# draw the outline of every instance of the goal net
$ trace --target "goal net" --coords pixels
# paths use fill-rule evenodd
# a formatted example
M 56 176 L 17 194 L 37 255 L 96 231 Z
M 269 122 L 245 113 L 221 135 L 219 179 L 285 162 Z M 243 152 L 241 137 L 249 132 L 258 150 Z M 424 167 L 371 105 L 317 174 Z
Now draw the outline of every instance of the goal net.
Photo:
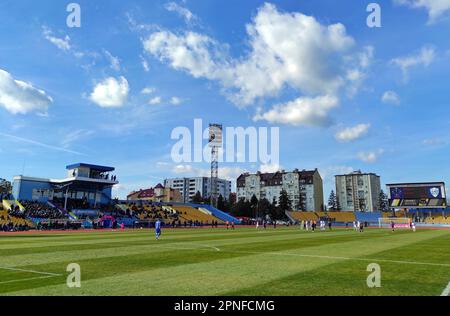
M 379 227 L 382 228 L 392 228 L 392 223 L 394 223 L 394 227 L 397 228 L 410 228 L 410 224 L 411 220 L 410 218 L 379 218 Z

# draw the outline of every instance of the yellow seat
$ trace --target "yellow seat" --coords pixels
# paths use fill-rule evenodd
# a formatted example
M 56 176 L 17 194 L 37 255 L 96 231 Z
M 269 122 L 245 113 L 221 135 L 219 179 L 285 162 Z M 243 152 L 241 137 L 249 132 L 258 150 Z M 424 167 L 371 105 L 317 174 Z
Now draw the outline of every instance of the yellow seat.
M 181 217 L 187 221 L 196 221 L 204 223 L 210 223 L 213 221 L 219 221 L 217 222 L 222 223 L 224 222 L 211 215 L 201 211 L 200 210 L 193 207 L 187 206 L 172 206 L 171 208 L 180 214 L 180 218 Z
M 328 217 L 335 220 L 337 222 L 351 222 L 356 221 L 356 218 L 354 213 L 352 212 L 328 212 Z
M 315 221 L 319 220 L 319 217 L 313 212 L 300 212 L 296 211 L 298 212 L 289 212 L 289 215 L 296 220 L 301 221 Z

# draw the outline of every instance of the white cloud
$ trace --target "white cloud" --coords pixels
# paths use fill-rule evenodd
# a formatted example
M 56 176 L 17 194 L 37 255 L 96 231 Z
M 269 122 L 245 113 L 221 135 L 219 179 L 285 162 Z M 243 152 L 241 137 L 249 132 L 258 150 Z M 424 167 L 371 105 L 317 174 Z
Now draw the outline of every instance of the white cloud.
M 297 126 L 301 125 L 314 126 L 325 126 L 330 124 L 331 120 L 328 113 L 339 105 L 339 100 L 333 96 L 319 96 L 321 97 L 311 98 L 302 97 L 284 104 L 276 105 L 270 110 L 264 113 L 257 113 L 254 118 L 255 121 L 264 120 L 273 123 L 289 124 Z
M 157 96 L 158 97 L 155 97 L 151 99 L 150 99 L 148 103 L 151 105 L 156 105 L 161 103 L 162 101 L 161 97 Z
M 193 173 L 194 168 L 190 165 L 176 165 L 173 169 L 172 171 L 176 174 L 180 174 Z
M 334 94 L 347 84 L 355 90 L 357 85 L 365 76 L 364 69 L 370 65 L 373 49 L 367 48 L 359 54 L 354 51 L 355 41 L 347 35 L 345 27 L 341 24 L 323 25 L 313 17 L 298 13 L 286 13 L 278 11 L 274 4 L 264 4 L 258 11 L 251 24 L 247 25 L 249 49 L 248 55 L 233 59 L 228 52 L 228 47 L 203 34 L 188 32 L 178 34 L 168 31 L 156 31 L 143 41 L 144 49 L 149 53 L 177 70 L 185 71 L 195 78 L 204 78 L 219 82 L 230 100 L 240 106 L 250 105 L 258 98 L 276 96 L 286 87 L 290 87 L 304 94 L 316 96 Z
M 353 127 L 351 127 L 345 128 L 336 133 L 335 137 L 338 141 L 345 142 L 350 142 L 358 139 L 365 136 L 368 132 L 370 128 L 370 124 L 360 124 Z
M 450 11 L 450 0 L 394 0 L 394 3 L 401 5 L 405 5 L 414 8 L 422 8 L 428 10 L 429 19 L 429 23 L 431 24 L 436 22 Z
M 352 97 L 357 94 L 363 82 L 367 76 L 367 69 L 371 66 L 374 55 L 374 48 L 371 46 L 366 46 L 361 52 L 357 53 L 354 57 L 350 57 L 353 61 L 354 66 L 348 69 L 346 77 L 348 83 L 346 88 L 348 96 Z
M 114 69 L 112 70 L 120 71 L 121 67 L 120 65 L 120 61 L 118 57 L 112 55 L 109 51 L 105 50 L 104 51 L 104 52 L 110 63 L 110 68 Z
M 397 105 L 400 104 L 400 99 L 397 93 L 393 91 L 385 91 L 382 97 L 382 102 L 384 103 Z
M 67 148 L 75 142 L 81 139 L 91 136 L 94 132 L 90 130 L 80 129 L 67 133 L 64 138 L 61 144 L 64 148 Z
M 240 176 L 243 172 L 244 174 L 247 170 L 237 167 L 221 167 L 223 168 L 219 168 L 219 177 L 226 180 L 235 182 L 239 175 Z
M 141 61 L 141 64 L 145 72 L 149 72 L 150 70 L 150 66 L 147 60 L 141 55 L 140 57 Z
M 85 154 L 75 151 L 70 150 L 65 148 L 51 145 L 36 141 L 26 138 L 13 135 L 9 134 L 1 133 L 0 131 L 0 136 L 9 138 L 10 139 L 17 142 L 24 143 L 43 148 L 53 150 L 77 155 L 81 155 L 85 156 Z
M 260 170 L 261 173 L 274 173 L 283 169 L 282 168 L 279 164 L 264 164 L 262 165 L 261 165 L 259 170 Z
M 90 100 L 102 107 L 119 107 L 123 106 L 127 99 L 129 92 L 129 87 L 127 79 L 122 76 L 117 79 L 112 77 L 107 78 L 95 86 L 90 96 Z
M 196 20 L 197 18 L 190 10 L 186 8 L 181 6 L 174 2 L 170 2 L 166 4 L 165 8 L 170 12 L 176 12 L 179 16 L 183 17 L 186 23 L 188 24 Z
M 141 23 L 136 20 L 133 13 L 131 12 L 126 12 L 125 15 L 127 19 L 128 25 L 130 30 L 134 32 L 146 32 L 153 31 L 159 29 L 159 26 L 155 24 L 151 24 Z
M 421 142 L 425 145 L 430 146 L 436 146 L 445 145 L 446 143 L 443 139 L 439 138 L 429 138 L 431 139 L 426 139 Z
M 155 89 L 152 87 L 145 87 L 141 92 L 141 94 L 151 94 L 155 92 Z
M 145 50 L 163 61 L 169 61 L 171 66 L 175 69 L 188 71 L 194 78 L 204 77 L 211 79 L 220 79 L 220 66 L 214 61 L 209 49 L 213 49 L 217 44 L 207 36 L 192 32 L 187 33 L 179 36 L 167 31 L 160 31 L 150 35 L 143 43 Z
M 32 84 L 22 81 L 14 79 L 11 74 L 4 70 L 0 69 L 0 106 L 2 106 L 8 111 L 14 114 L 25 114 L 31 112 L 46 113 L 49 105 L 53 102 L 53 99 L 47 95 L 45 91 L 35 88 Z
M 358 158 L 362 161 L 368 163 L 375 163 L 384 152 L 384 151 L 385 150 L 381 149 L 377 151 L 363 152 L 361 152 L 358 154 Z
M 52 31 L 48 28 L 47 27 L 43 27 L 43 34 L 45 38 L 46 39 L 58 48 L 64 51 L 68 51 L 71 49 L 70 38 L 67 34 L 64 38 L 59 38 L 52 35 Z
M 397 66 L 402 70 L 403 76 L 405 81 L 408 80 L 408 75 L 409 69 L 413 67 L 420 66 L 427 67 L 434 61 L 436 53 L 434 47 L 422 47 L 420 51 L 416 54 L 408 56 L 395 58 L 396 59 L 391 60 L 391 63 Z
M 181 99 L 178 97 L 171 97 L 170 102 L 170 104 L 175 105 L 180 105 L 182 103 L 182 99 Z

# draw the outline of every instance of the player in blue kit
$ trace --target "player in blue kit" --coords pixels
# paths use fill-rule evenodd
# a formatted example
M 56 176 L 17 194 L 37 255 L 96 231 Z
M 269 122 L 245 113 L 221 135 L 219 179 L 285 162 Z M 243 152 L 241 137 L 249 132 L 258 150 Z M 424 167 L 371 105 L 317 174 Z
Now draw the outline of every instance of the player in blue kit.
M 156 240 L 159 240 L 159 238 L 161 234 L 161 223 L 159 219 L 158 219 L 155 224 L 155 228 Z

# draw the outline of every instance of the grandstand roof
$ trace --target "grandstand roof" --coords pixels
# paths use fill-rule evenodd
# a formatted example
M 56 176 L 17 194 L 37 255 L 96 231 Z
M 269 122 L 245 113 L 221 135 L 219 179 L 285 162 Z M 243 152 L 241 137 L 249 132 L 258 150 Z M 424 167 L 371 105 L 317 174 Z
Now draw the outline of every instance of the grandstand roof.
M 111 172 L 115 170 L 115 168 L 114 167 L 102 166 L 90 164 L 82 163 L 75 163 L 77 164 L 69 165 L 65 168 L 68 170 L 71 170 L 82 167 L 91 169 L 92 170 L 103 172 Z

